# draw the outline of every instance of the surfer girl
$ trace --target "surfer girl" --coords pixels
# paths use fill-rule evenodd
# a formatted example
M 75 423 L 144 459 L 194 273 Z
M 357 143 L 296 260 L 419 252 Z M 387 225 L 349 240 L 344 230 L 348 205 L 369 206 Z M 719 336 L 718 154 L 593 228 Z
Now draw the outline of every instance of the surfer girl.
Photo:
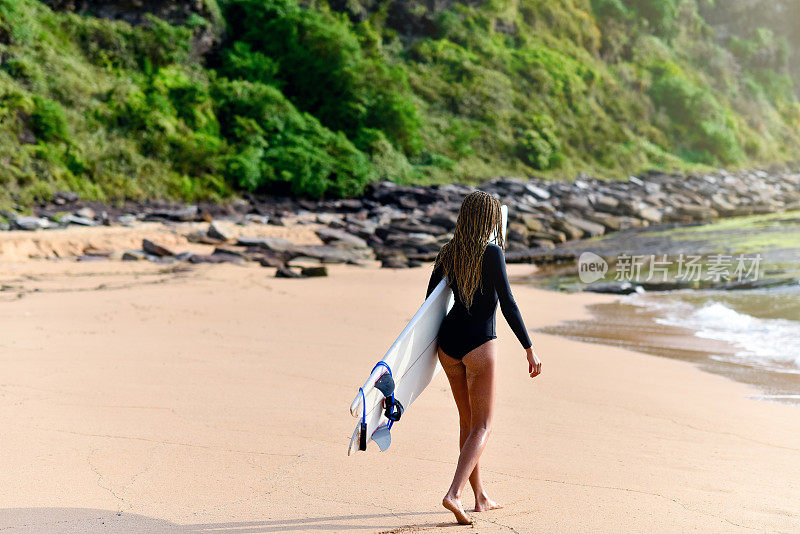
M 443 506 L 454 513 L 458 523 L 469 524 L 473 521 L 464 511 L 461 501 L 462 492 L 468 480 L 474 492 L 476 512 L 500 508 L 499 504 L 491 500 L 483 488 L 479 471 L 479 460 L 491 431 L 494 406 L 495 372 L 498 351 L 495 332 L 495 317 L 498 301 L 505 318 L 526 352 L 529 376 L 533 378 L 541 373 L 541 362 L 535 353 L 510 288 L 505 265 L 500 201 L 481 190 L 466 196 L 460 209 L 453 237 L 438 253 L 428 287 L 427 296 L 434 290 L 442 278 L 446 277 L 453 291 L 455 303 L 443 321 L 438 333 L 438 357 L 448 378 L 459 414 L 460 430 L 460 453 L 453 481 L 443 500 Z M 496 244 L 489 242 L 496 235 Z

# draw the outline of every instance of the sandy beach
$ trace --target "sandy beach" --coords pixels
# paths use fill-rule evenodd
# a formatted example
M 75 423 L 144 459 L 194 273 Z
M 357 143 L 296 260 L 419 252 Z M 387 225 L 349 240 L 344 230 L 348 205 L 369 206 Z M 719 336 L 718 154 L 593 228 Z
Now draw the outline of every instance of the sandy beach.
M 544 363 L 542 376 L 530 380 L 523 352 L 500 316 L 497 323 L 500 342 L 498 409 L 494 432 L 481 462 L 487 489 L 506 508 L 475 515 L 475 527 L 459 527 L 440 505 L 454 469 L 457 452 L 457 413 L 444 376 L 440 374 L 394 429 L 392 448 L 346 457 L 346 449 L 355 421 L 347 411 L 360 383 L 422 301 L 429 270 L 335 266 L 326 279 L 276 280 L 273 270 L 251 265 L 201 265 L 187 269 L 170 269 L 147 263 L 51 261 L 14 258 L 2 262 L 0 302 L 0 425 L 0 530 L 11 532 L 460 532 L 677 532 L 800 531 L 800 413 L 796 407 L 749 399 L 749 387 L 703 372 L 688 363 L 534 333 L 534 343 Z M 514 293 L 530 329 L 586 316 L 585 305 L 612 300 L 607 296 L 558 294 L 515 284 Z M 511 274 L 525 275 L 531 268 L 512 265 Z

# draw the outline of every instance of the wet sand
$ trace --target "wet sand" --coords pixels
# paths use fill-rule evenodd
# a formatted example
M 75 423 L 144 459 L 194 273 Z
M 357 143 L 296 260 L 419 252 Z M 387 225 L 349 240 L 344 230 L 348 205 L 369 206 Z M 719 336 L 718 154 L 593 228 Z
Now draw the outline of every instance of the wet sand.
M 533 336 L 543 362 L 543 376 L 530 380 L 523 353 L 501 316 L 497 317 L 500 346 L 498 404 L 494 431 L 482 460 L 484 482 L 491 496 L 506 508 L 475 515 L 476 527 L 459 527 L 440 505 L 456 464 L 458 419 L 445 377 L 441 373 L 395 427 L 391 449 L 346 456 L 347 443 L 356 422 L 347 409 L 364 377 L 422 301 L 428 269 L 396 271 L 369 267 L 332 267 L 329 279 L 275 280 L 272 270 L 250 265 L 201 265 L 185 271 L 140 262 L 0 261 L 0 284 L 13 287 L 0 292 L 0 422 L 4 431 L 0 447 L 0 528 L 12 532 L 479 532 L 719 532 L 800 530 L 800 418 L 796 407 L 747 399 L 753 389 L 682 362 L 543 334 Z M 515 295 L 530 329 L 588 317 L 586 305 L 612 301 L 606 296 L 552 293 L 516 284 Z M 526 274 L 528 267 L 512 266 L 512 274 Z

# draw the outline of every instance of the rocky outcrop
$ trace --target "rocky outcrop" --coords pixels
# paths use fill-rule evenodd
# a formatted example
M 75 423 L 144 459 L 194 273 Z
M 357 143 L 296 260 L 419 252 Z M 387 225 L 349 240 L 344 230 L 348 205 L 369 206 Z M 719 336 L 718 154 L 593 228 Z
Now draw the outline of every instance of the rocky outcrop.
M 69 193 L 57 194 L 52 201 L 37 208 L 33 217 L 2 213 L 10 222 L 8 228 L 35 230 L 72 225 L 125 225 L 137 220 L 160 221 L 168 225 L 188 221 L 214 221 L 206 230 L 185 235 L 189 241 L 227 246 L 212 258 L 195 257 L 195 262 L 228 261 L 231 255 L 272 267 L 286 266 L 288 262 L 309 260 L 319 266 L 331 263 L 357 264 L 375 258 L 386 268 L 411 268 L 433 260 L 442 245 L 451 238 L 461 200 L 475 188 L 466 185 L 402 186 L 387 182 L 373 183 L 362 198 L 316 201 L 278 197 L 247 197 L 227 205 L 200 204 L 189 206 L 169 203 L 131 204 L 119 207 L 83 202 Z M 555 263 L 574 260 L 574 252 L 562 244 L 632 228 L 704 223 L 722 217 L 800 209 L 800 173 L 797 168 L 776 168 L 766 171 L 720 172 L 702 175 L 684 175 L 647 172 L 624 181 L 604 181 L 582 177 L 572 182 L 553 182 L 500 178 L 482 184 L 480 188 L 498 196 L 510 209 L 506 248 L 508 262 Z M 232 237 L 225 224 L 312 225 L 321 245 L 299 245 L 285 239 L 262 237 Z M 171 256 L 152 247 L 143 253 L 163 258 Z

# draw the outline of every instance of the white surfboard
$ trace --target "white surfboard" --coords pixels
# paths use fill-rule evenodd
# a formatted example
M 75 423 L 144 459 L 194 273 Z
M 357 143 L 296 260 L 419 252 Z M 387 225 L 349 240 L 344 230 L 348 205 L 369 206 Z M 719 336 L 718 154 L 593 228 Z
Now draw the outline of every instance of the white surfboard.
M 452 291 L 446 284 L 446 280 L 442 280 L 414 315 L 381 360 L 390 368 L 395 384 L 395 398 L 407 410 L 413 402 L 428 385 L 441 368 L 438 360 L 437 349 L 437 334 L 442 321 L 454 303 Z M 384 396 L 375 386 L 375 382 L 388 371 L 383 365 L 377 365 L 361 388 L 357 394 L 350 407 L 351 415 L 359 419 L 348 448 L 348 455 L 358 450 L 362 415 L 367 427 L 366 435 L 368 440 L 373 437 L 376 430 L 380 428 L 385 439 L 389 435 L 385 428 L 389 422 L 385 415 L 383 406 Z M 505 236 L 507 222 L 507 206 L 502 206 L 501 211 L 503 232 Z M 397 424 L 402 426 L 402 418 Z

